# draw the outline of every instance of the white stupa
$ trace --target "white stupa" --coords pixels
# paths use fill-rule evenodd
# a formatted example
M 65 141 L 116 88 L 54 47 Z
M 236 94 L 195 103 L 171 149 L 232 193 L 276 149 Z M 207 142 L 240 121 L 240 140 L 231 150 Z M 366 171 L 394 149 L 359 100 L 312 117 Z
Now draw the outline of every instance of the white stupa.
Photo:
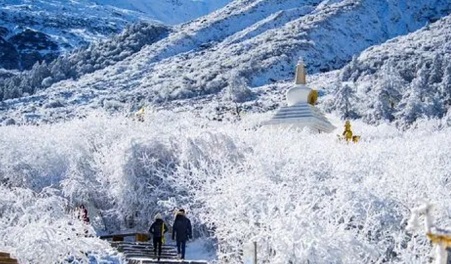
M 310 128 L 313 131 L 331 133 L 335 128 L 320 111 L 319 109 L 314 106 L 318 96 L 317 90 L 313 90 L 306 86 L 306 76 L 304 64 L 300 60 L 296 68 L 295 86 L 287 91 L 286 96 L 287 106 L 280 108 L 271 120 L 264 123 L 264 125 L 289 127 L 302 129 L 306 127 Z

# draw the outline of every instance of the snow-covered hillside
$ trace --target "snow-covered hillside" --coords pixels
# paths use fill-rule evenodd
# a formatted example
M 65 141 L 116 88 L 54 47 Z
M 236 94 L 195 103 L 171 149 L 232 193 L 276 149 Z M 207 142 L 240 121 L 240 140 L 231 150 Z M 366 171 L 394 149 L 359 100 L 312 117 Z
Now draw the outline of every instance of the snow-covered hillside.
M 157 2 L 153 1 L 133 0 L 93 0 L 93 2 L 103 5 L 109 5 L 124 9 L 143 12 L 147 16 L 167 24 L 173 25 L 186 22 L 210 13 L 224 6 L 233 0 L 160 0 Z
M 128 24 L 140 21 L 148 21 L 152 20 L 159 21 L 164 24 L 173 24 L 185 22 L 204 15 L 227 4 L 230 0 L 213 1 L 209 0 L 203 1 L 184 0 L 174 1 L 161 1 L 157 4 L 146 1 L 109 1 L 79 0 L 75 1 L 57 0 L 5 0 L 0 3 L 0 68 L 13 69 L 30 69 L 36 62 L 45 60 L 49 62 L 62 53 L 121 32 Z
M 249 96 L 239 101 L 255 98 L 248 90 L 249 86 L 256 91 L 260 87 L 292 79 L 294 66 L 300 56 L 304 59 L 310 73 L 325 72 L 343 67 L 354 57 L 367 48 L 381 44 L 393 38 L 419 29 L 449 14 L 451 7 L 449 1 L 411 1 L 407 2 L 358 0 L 334 1 L 308 0 L 301 3 L 296 0 L 275 1 L 265 0 L 235 1 L 215 12 L 192 22 L 174 27 L 172 34 L 158 42 L 145 46 L 142 50 L 111 66 L 79 78 L 59 82 L 35 96 L 3 102 L 4 120 L 11 117 L 18 122 L 33 122 L 44 119 L 48 121 L 82 115 L 89 109 L 101 106 L 116 109 L 124 109 L 131 105 L 158 104 L 176 99 L 213 95 L 223 102 L 229 90 Z M 55 101 L 61 102 L 62 107 L 50 109 L 41 107 Z M 442 30 L 449 31 L 450 25 L 445 23 Z
M 429 25 L 414 33 L 393 39 L 381 45 L 369 48 L 357 56 L 334 76 L 330 75 L 320 79 L 322 86 L 330 87 L 332 91 L 325 106 L 326 110 L 338 110 L 342 117 L 361 118 L 370 123 L 376 123 L 396 120 L 401 124 L 410 124 L 418 118 L 424 117 L 433 118 L 442 118 L 451 108 L 451 16 L 447 16 L 435 23 Z M 351 105 L 346 109 L 345 104 Z
M 62 80 L 73 79 L 77 79 L 82 75 L 103 69 L 116 63 L 139 51 L 143 46 L 151 44 L 167 36 L 170 28 L 161 24 L 142 22 L 127 26 L 122 33 L 107 40 L 92 43 L 86 48 L 82 49 L 78 49 L 71 53 L 60 56 L 52 62 L 38 64 L 34 65 L 30 71 L 26 71 L 14 74 L 14 72 L 4 79 L 0 78 L 0 100 L 4 99 L 20 97 L 24 93 L 32 94 L 39 90 L 45 89 L 53 84 Z M 6 71 L 4 75 L 9 74 Z
M 37 61 L 45 60 L 50 61 L 61 53 L 88 43 L 94 40 L 98 40 L 119 32 L 129 23 L 135 22 L 146 17 L 139 13 L 106 6 L 95 5 L 90 1 L 86 0 L 78 1 L 54 1 L 5 0 L 0 5 L 0 67 L 12 69 L 29 69 Z

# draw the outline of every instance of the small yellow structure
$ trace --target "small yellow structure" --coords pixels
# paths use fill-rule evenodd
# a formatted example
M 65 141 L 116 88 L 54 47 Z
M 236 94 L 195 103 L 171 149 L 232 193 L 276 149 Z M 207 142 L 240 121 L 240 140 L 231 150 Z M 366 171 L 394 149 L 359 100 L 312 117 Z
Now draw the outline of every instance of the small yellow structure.
M 435 252 L 435 259 L 434 264 L 444 264 L 448 263 L 448 249 L 451 245 L 451 230 L 442 228 L 437 228 L 435 225 L 434 220 L 431 214 L 432 213 L 433 205 L 425 201 L 424 204 L 415 208 L 411 209 L 411 216 L 407 223 L 406 229 L 412 232 L 418 231 L 420 226 L 419 223 L 419 218 L 422 214 L 424 217 L 424 225 L 425 231 L 427 238 L 431 241 L 434 246 Z
M 149 236 L 148 234 L 138 233 L 135 236 L 135 241 L 138 242 L 147 242 L 149 240 Z
M 351 129 L 351 124 L 349 120 L 348 119 L 345 123 L 345 129 L 343 133 L 342 134 L 343 138 L 348 142 L 350 142 L 351 141 L 355 143 L 359 141 L 360 140 L 360 136 L 355 135 L 354 137 L 352 130 Z
M 450 247 L 451 245 L 451 236 L 444 234 L 438 234 L 428 233 L 426 234 L 429 239 L 434 244 L 443 245 L 441 246 Z
M 143 106 L 141 109 L 136 112 L 135 113 L 135 117 L 136 117 L 138 121 L 143 122 L 144 122 L 144 117 L 145 111 Z
M 309 94 L 307 100 L 309 104 L 314 106 L 315 105 L 316 105 L 318 98 L 318 91 L 316 90 L 312 90 Z

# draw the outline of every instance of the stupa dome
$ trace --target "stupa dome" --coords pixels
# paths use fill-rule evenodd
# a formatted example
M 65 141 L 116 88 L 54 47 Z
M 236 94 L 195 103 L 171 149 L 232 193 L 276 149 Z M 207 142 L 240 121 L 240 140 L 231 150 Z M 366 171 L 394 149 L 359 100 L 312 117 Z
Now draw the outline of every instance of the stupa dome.
M 299 103 L 306 103 L 308 102 L 309 94 L 311 93 L 312 89 L 309 88 L 304 85 L 299 85 L 297 86 L 289 89 L 286 93 L 286 98 L 287 104 L 288 106 L 292 106 Z
M 317 108 L 315 106 L 318 96 L 318 92 L 306 86 L 306 73 L 304 65 L 301 60 L 296 67 L 296 73 L 295 86 L 286 92 L 286 96 L 287 106 L 281 107 L 273 117 L 272 119 L 264 123 L 265 125 L 276 126 L 283 126 L 293 128 L 303 128 L 307 127 L 318 132 L 332 132 L 335 128 L 327 119 L 321 111 Z

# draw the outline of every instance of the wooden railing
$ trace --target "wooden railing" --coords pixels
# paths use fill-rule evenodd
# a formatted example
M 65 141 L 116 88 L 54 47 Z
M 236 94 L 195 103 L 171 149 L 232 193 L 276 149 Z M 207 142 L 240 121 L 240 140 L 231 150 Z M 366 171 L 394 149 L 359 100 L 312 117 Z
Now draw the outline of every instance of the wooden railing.
M 18 264 L 18 261 L 15 259 L 11 258 L 11 257 L 9 253 L 1 252 L 0 253 L 0 264 Z
M 134 237 L 136 242 L 147 242 L 149 239 L 149 235 L 144 233 L 126 233 L 122 234 L 119 234 L 103 235 L 98 238 L 107 240 L 111 239 L 113 241 L 124 241 L 124 238 L 127 237 Z

